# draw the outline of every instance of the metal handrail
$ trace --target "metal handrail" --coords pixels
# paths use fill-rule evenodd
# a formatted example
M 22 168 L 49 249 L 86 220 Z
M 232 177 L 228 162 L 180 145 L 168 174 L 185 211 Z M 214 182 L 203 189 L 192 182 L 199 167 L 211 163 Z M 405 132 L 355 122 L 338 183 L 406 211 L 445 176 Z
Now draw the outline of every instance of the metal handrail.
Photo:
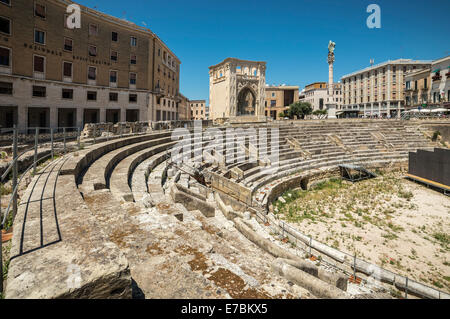
M 16 194 L 19 186 L 22 180 L 26 175 L 27 172 L 33 168 L 35 163 L 33 163 L 26 169 L 17 183 L 16 187 L 13 190 L 12 194 Z M 14 196 L 11 196 L 8 206 L 5 213 L 2 222 L 1 220 L 1 225 L 0 227 L 2 230 L 4 226 L 11 207 L 12 201 L 13 203 Z M 37 162 L 39 162 L 46 158 L 51 157 L 52 154 L 48 154 L 38 159 Z
M 14 220 L 17 213 L 17 208 L 18 200 L 17 198 L 19 186 L 26 175 L 33 169 L 35 174 L 37 170 L 37 164 L 49 158 L 54 159 L 55 155 L 55 147 L 53 143 L 63 141 L 63 153 L 67 154 L 67 148 L 66 141 L 68 137 L 72 138 L 74 134 L 71 132 L 67 132 L 68 129 L 76 129 L 75 139 L 77 140 L 78 150 L 82 149 L 80 141 L 81 135 L 81 129 L 78 127 L 61 127 L 57 128 L 39 127 L 19 129 L 15 126 L 12 128 L 0 128 L 0 133 L 9 132 L 13 132 L 13 139 L 12 143 L 13 151 L 13 158 L 5 171 L 0 178 L 0 183 L 2 183 L 13 170 L 13 182 L 11 196 L 6 210 L 3 214 L 1 207 L 1 195 L 0 198 L 0 293 L 3 293 L 3 263 L 1 251 L 2 247 L 1 233 L 5 226 L 7 220 L 12 211 Z M 20 130 L 26 131 L 33 130 L 35 131 L 34 146 L 26 149 L 18 155 L 17 153 L 18 141 L 18 135 Z M 17 180 L 18 170 L 18 160 L 25 154 L 33 150 L 34 150 L 34 158 L 33 162 L 22 174 L 19 180 Z M 50 141 L 46 141 L 45 143 L 50 143 L 51 153 L 38 157 L 39 134 L 48 134 L 48 132 L 43 133 L 44 129 L 46 131 L 50 131 Z M 109 141 L 110 137 L 109 136 L 97 138 L 95 137 L 96 128 L 94 125 L 94 137 L 90 142 L 94 144 L 99 141 Z M 120 136 L 115 137 L 119 137 L 134 136 L 140 134 L 145 134 L 145 132 L 140 132 L 123 134 L 121 126 L 120 129 Z M 62 132 L 62 137 L 54 140 L 54 131 L 58 132 Z

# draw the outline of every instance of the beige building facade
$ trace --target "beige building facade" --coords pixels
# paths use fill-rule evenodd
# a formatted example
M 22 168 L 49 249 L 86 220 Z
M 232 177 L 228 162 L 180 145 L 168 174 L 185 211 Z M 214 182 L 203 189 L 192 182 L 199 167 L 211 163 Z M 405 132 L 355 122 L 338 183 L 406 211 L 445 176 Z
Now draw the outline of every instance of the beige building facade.
M 227 58 L 219 64 L 209 67 L 210 85 L 210 117 L 212 120 L 224 118 L 232 118 L 243 117 L 264 118 L 265 82 L 266 63 L 232 58 Z
M 193 120 L 206 120 L 208 119 L 207 114 L 207 109 L 206 100 L 191 100 L 190 103 L 190 118 Z
M 437 106 L 442 106 L 450 109 L 450 56 L 442 58 L 432 62 L 431 71 L 431 77 L 430 100 L 430 104 Z
M 282 85 L 280 86 L 266 86 L 265 93 L 265 116 L 276 120 L 280 120 L 280 113 L 284 112 L 289 109 L 289 106 L 299 100 L 299 86 L 290 86 Z
M 450 108 L 450 55 L 432 62 L 430 67 L 425 69 L 409 73 L 405 77 L 405 109 L 426 108 L 442 108 L 440 107 Z
M 314 111 L 319 110 L 326 110 L 326 104 L 328 100 L 328 86 L 327 82 L 316 82 L 311 84 L 307 85 L 303 91 L 304 97 L 304 102 L 310 103 Z
M 180 100 L 178 103 L 178 119 L 186 121 L 186 120 L 190 120 L 190 100 L 186 97 L 183 94 L 179 93 Z
M 343 102 L 342 109 L 344 117 L 372 116 L 383 117 L 399 117 L 401 113 L 405 108 L 404 102 L 405 100 L 405 77 L 408 73 L 426 69 L 431 66 L 431 62 L 427 61 L 416 61 L 409 59 L 397 59 L 399 60 L 389 61 L 357 71 L 342 77 L 341 82 L 343 86 Z
M 99 12 L 80 5 L 81 11 L 81 28 L 71 28 L 68 24 L 67 6 L 75 3 L 65 0 L 13 0 L 0 2 L 0 105 L 1 111 L 0 126 L 7 127 L 14 125 L 21 127 L 81 127 L 86 123 L 136 121 L 156 120 L 156 112 L 163 109 L 161 100 L 174 101 L 168 104 L 167 111 L 176 112 L 176 102 L 178 102 L 179 74 L 180 61 L 152 31 L 129 22 Z M 163 87 L 162 91 L 157 91 L 158 83 Z

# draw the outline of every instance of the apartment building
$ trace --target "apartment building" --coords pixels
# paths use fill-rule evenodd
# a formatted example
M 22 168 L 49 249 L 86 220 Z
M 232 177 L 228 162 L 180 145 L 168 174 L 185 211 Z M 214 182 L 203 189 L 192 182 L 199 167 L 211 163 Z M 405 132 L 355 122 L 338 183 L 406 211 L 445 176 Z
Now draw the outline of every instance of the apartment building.
M 178 119 L 181 120 L 190 120 L 191 115 L 190 106 L 190 102 L 188 98 L 183 95 L 184 94 L 179 93 L 180 99 L 178 110 Z
M 383 117 L 399 117 L 401 112 L 405 107 L 405 84 L 404 80 L 407 73 L 423 70 L 431 67 L 431 61 L 416 61 L 409 59 L 397 59 L 399 60 L 389 61 L 357 71 L 342 77 L 341 82 L 343 86 L 343 102 L 342 109 L 344 117 L 372 116 Z
M 1 111 L 0 126 L 9 127 L 16 125 L 21 128 L 28 127 L 82 127 L 85 123 L 156 120 L 157 112 L 168 111 L 172 112 L 177 109 L 179 81 L 179 69 L 180 61 L 152 31 L 127 21 L 110 16 L 80 5 L 81 13 L 80 28 L 70 28 L 68 21 L 67 7 L 75 3 L 67 0 L 0 0 L 0 107 Z
M 437 108 L 441 107 L 450 108 L 450 55 L 432 62 L 430 67 L 425 69 L 409 73 L 405 77 L 405 109 L 420 108 Z
M 326 109 L 326 104 L 328 100 L 328 86 L 327 82 L 315 82 L 305 86 L 305 89 L 303 90 L 304 98 L 304 102 L 310 103 L 313 109 L 313 111 L 318 110 L 322 110 Z
M 207 108 L 206 104 L 206 100 L 191 100 L 190 103 L 191 116 L 191 120 L 208 120 L 207 115 L 206 108 Z M 208 109 L 209 111 L 209 106 Z
M 429 103 L 431 76 L 431 68 L 428 68 L 410 73 L 405 76 L 405 109 L 407 110 L 413 108 L 422 107 L 426 107 Z
M 180 119 L 178 109 L 181 98 L 179 94 L 179 85 L 180 63 L 179 59 L 164 45 L 164 43 L 155 36 L 154 41 L 153 59 L 154 63 L 153 76 L 153 98 L 154 112 L 152 119 L 157 121 L 176 120 Z
M 431 74 L 430 99 L 430 104 L 437 106 L 442 106 L 450 109 L 450 56 L 442 58 L 432 62 L 431 70 Z
M 279 114 L 287 110 L 288 110 L 290 105 L 299 100 L 299 86 L 290 86 L 282 85 L 280 86 L 266 86 L 265 93 L 265 116 L 270 117 L 275 120 L 281 119 L 280 118 Z

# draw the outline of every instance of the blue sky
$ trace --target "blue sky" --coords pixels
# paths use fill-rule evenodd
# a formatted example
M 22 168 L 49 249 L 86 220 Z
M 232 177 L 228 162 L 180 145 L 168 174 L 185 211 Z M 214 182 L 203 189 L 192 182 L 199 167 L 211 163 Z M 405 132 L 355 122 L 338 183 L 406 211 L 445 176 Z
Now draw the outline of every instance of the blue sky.
M 342 76 L 368 66 L 372 57 L 378 63 L 399 58 L 431 60 L 450 55 L 450 25 L 449 20 L 450 0 L 296 0 L 273 1 L 255 0 L 172 0 L 168 1 L 140 0 L 119 1 L 103 0 L 77 0 L 82 4 L 120 18 L 125 18 L 139 25 L 148 27 L 160 37 L 181 60 L 180 91 L 190 99 L 209 99 L 209 82 L 208 67 L 217 63 L 228 57 L 263 61 L 267 61 L 266 83 L 298 85 L 302 88 L 309 83 L 328 80 L 327 49 L 329 40 L 336 42 L 335 82 Z M 367 16 L 366 7 L 372 3 L 378 4 L 381 9 L 381 29 L 369 29 L 366 24 Z

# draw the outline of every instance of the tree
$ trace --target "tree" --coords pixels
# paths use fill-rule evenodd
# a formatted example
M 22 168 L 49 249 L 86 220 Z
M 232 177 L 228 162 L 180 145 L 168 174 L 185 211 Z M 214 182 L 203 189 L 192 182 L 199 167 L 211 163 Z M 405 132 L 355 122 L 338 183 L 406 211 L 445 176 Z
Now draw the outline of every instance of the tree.
M 310 103 L 308 102 L 303 102 L 297 101 L 289 106 L 288 114 L 291 119 L 295 116 L 299 118 L 304 119 L 306 115 L 310 115 L 312 112 L 312 107 Z
M 279 117 L 282 119 L 284 119 L 286 116 L 285 112 L 283 111 L 279 113 Z

